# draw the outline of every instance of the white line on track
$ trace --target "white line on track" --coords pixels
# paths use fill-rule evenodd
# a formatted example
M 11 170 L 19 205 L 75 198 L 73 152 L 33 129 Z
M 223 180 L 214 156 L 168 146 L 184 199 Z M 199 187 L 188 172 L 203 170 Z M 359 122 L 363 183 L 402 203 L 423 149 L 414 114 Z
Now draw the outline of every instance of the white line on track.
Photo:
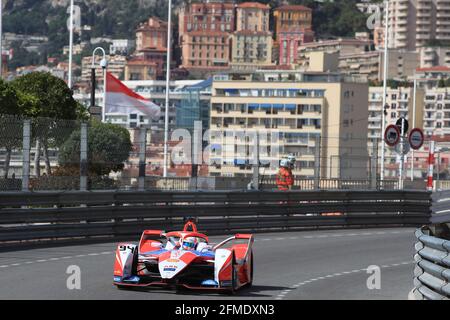
M 382 231 L 378 232 L 372 232 L 350 233 L 333 234 L 317 235 L 299 236 L 293 237 L 289 237 L 283 238 L 285 237 L 267 238 L 255 239 L 255 242 L 262 241 L 286 240 L 309 239 L 321 239 L 325 238 L 344 237 L 366 236 L 379 235 L 390 234 L 411 233 L 411 231 Z
M 300 282 L 291 286 L 290 289 L 286 289 L 276 296 L 275 300 L 281 300 L 288 294 L 302 286 L 316 281 L 338 277 L 344 275 L 366 271 L 367 271 L 367 268 L 363 268 L 361 269 L 356 269 L 349 271 L 345 271 L 328 275 L 325 275 L 320 277 L 314 278 Z M 393 267 L 410 264 L 414 263 L 416 261 L 404 261 L 406 262 L 402 262 L 389 265 L 382 265 L 381 268 L 388 268 Z
M 105 255 L 109 254 L 113 254 L 113 252 L 109 252 L 105 251 L 104 252 L 98 253 L 82 254 L 74 256 L 56 257 L 46 259 L 42 259 L 31 261 L 26 261 L 22 263 L 15 263 L 7 265 L 0 265 L 0 268 L 6 268 L 19 266 L 24 265 L 28 265 L 38 263 L 42 263 L 55 261 L 71 259 L 76 258 L 92 256 Z

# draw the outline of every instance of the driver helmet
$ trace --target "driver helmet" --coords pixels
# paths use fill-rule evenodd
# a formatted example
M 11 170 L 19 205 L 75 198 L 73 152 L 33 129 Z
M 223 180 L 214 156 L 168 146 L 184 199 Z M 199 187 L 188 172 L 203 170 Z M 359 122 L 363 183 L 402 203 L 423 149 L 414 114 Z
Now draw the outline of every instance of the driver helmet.
M 289 163 L 287 159 L 282 159 L 280 162 L 280 167 L 288 168 L 289 167 Z
M 288 161 L 291 167 L 294 167 L 296 160 L 295 156 L 291 155 L 290 154 L 287 158 Z
M 192 251 L 190 250 L 195 250 L 196 243 L 196 239 L 193 237 L 189 237 L 185 239 L 184 238 L 182 245 L 182 249 L 185 250 Z

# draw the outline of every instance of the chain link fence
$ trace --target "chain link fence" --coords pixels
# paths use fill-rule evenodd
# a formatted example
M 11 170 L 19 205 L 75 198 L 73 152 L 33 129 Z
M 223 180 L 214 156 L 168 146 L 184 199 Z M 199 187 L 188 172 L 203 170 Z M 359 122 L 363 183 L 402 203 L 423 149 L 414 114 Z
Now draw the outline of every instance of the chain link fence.
M 259 187 L 260 191 L 276 189 L 276 176 L 281 158 L 289 154 L 294 155 L 297 159 L 293 172 L 295 179 L 293 190 L 333 190 L 346 189 L 375 190 L 379 189 L 392 190 L 400 188 L 399 172 L 401 159 L 393 148 L 386 147 L 384 181 L 380 180 L 381 159 L 380 154 L 381 142 L 360 137 L 334 137 L 317 134 L 300 134 L 277 137 L 276 145 L 267 138 L 243 136 L 220 137 L 215 133 L 200 132 L 200 145 L 195 145 L 196 137 L 183 137 L 173 128 L 169 134 L 167 178 L 163 178 L 164 160 L 164 136 L 161 131 L 150 128 L 138 128 L 126 129 L 116 125 L 93 122 L 84 123 L 77 120 L 59 120 L 44 118 L 25 119 L 15 116 L 0 115 L 0 191 L 93 190 L 239 190 Z M 408 153 L 403 160 L 403 189 L 425 190 L 428 165 L 428 153 L 429 145 L 427 141 L 420 150 Z M 450 141 L 436 141 L 434 186 L 438 189 L 450 188 L 449 166 L 450 154 Z

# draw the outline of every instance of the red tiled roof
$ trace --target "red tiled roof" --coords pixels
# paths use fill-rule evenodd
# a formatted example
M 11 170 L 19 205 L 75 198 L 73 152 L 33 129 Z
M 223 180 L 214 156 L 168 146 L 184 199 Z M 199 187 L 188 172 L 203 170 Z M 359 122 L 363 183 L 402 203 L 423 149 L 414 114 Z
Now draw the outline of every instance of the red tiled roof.
M 312 9 L 301 5 L 285 5 L 280 7 L 279 7 L 274 10 L 278 11 L 312 11 Z
M 264 4 L 257 2 L 245 2 L 238 5 L 236 6 L 239 8 L 256 8 L 269 10 L 270 8 L 270 6 L 266 4 Z

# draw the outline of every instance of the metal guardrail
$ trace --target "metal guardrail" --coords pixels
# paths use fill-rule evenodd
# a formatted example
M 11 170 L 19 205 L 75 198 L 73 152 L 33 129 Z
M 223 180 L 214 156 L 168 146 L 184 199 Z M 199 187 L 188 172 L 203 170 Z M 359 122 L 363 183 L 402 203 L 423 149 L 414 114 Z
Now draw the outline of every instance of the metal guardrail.
M 415 246 L 416 252 L 415 256 L 416 266 L 414 272 L 414 288 L 412 292 L 414 298 L 420 300 L 446 300 L 450 299 L 450 241 L 425 234 L 425 228 L 416 230 L 416 236 L 418 240 Z
M 450 190 L 445 190 L 447 191 L 442 191 L 434 192 L 432 196 L 432 211 L 433 215 L 431 219 L 431 222 L 436 224 L 441 223 L 450 223 Z
M 68 192 L 2 193 L 0 200 L 0 243 L 77 238 L 135 236 L 139 234 L 145 229 L 158 229 L 171 230 L 182 227 L 183 219 L 187 217 L 197 217 L 199 226 L 204 231 L 210 233 L 223 233 L 249 231 L 289 230 L 303 228 L 398 225 L 403 226 L 419 226 L 429 222 L 431 198 L 431 193 L 416 191 L 313 191 L 271 192 L 256 191 L 216 192 L 176 192 L 160 191 L 146 192 L 95 191 L 91 192 Z

